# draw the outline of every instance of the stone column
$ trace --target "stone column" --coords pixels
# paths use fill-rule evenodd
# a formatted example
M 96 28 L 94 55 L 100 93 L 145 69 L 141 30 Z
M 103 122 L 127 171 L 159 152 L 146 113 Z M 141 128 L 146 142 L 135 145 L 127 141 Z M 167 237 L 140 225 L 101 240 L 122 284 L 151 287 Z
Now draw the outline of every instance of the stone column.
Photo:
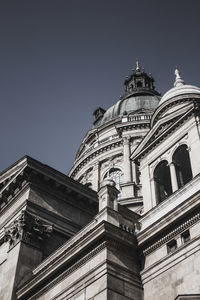
M 124 137 L 123 140 L 124 157 L 124 183 L 128 183 L 132 181 L 132 172 L 131 168 L 130 153 L 130 147 L 129 140 L 130 142 L 130 137 Z
M 188 147 L 188 152 L 190 160 L 191 169 L 192 173 L 193 178 L 194 177 L 200 173 L 200 162 L 199 149 L 200 145 L 199 141 L 195 143 L 191 146 L 193 147 Z
M 99 183 L 100 179 L 99 181 L 100 177 L 99 179 L 100 173 L 100 165 L 99 161 L 96 161 L 93 166 L 93 174 L 92 185 L 92 189 L 96 191 L 100 190 L 99 189 L 99 185 L 100 181 Z
M 172 186 L 172 190 L 174 193 L 177 189 L 178 191 L 178 184 L 177 179 L 175 166 L 173 162 L 170 162 L 169 164 L 171 179 Z
M 150 179 L 151 187 L 151 197 L 152 207 L 155 207 L 157 204 L 157 188 L 156 183 L 154 178 L 152 178 Z
M 133 183 L 134 181 L 137 185 L 138 180 L 137 179 L 137 174 L 136 169 L 137 167 L 135 163 L 133 161 L 132 163 L 132 175 Z

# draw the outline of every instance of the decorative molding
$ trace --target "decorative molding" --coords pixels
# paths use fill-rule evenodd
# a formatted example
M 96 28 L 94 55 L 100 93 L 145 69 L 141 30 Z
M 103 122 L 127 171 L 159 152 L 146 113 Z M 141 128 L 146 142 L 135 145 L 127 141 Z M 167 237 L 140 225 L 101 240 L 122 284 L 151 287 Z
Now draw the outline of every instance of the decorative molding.
M 169 127 L 166 128 L 166 130 L 155 136 L 155 135 L 152 136 L 146 144 L 144 148 L 135 156 L 134 160 L 136 160 L 138 164 L 140 160 L 148 153 L 162 142 L 163 140 L 164 139 L 171 135 L 171 134 L 185 122 L 190 118 L 193 113 L 193 109 L 192 109 L 190 110 L 189 110 L 184 114 L 180 117 L 175 120 L 175 122 L 171 122 L 169 126 Z
M 198 98 L 199 100 L 199 95 L 193 94 L 189 94 L 187 95 L 180 95 L 172 98 L 167 101 L 169 103 L 163 102 L 157 109 L 157 113 L 153 115 L 152 119 L 151 120 L 151 127 L 157 122 L 160 117 L 161 116 L 162 116 L 164 112 L 170 108 L 175 106 L 178 104 L 184 104 L 188 103 L 187 107 L 188 105 L 188 108 L 192 101 L 193 102 L 192 105 L 195 111 L 199 112 L 199 103 Z
M 123 145 L 129 145 L 130 141 L 131 136 L 130 138 L 130 136 L 127 136 L 123 137 Z
M 5 242 L 9 242 L 10 247 L 13 247 L 17 242 L 22 241 L 33 246 L 38 247 L 40 248 L 41 244 L 41 242 L 45 239 L 50 237 L 51 233 L 53 230 L 53 226 L 45 223 L 38 217 L 35 217 L 30 214 L 26 211 L 22 211 L 20 216 L 9 225 L 9 226 L 4 228 L 4 240 Z
M 125 224 L 120 224 L 120 228 L 125 231 L 133 235 L 135 235 L 135 227 L 131 227 Z
M 124 131 L 128 131 L 136 129 L 145 129 L 149 130 L 150 126 L 150 120 L 143 120 L 143 122 L 139 121 L 142 123 L 138 123 L 138 121 L 129 121 L 125 123 L 121 122 L 123 123 L 119 125 L 117 125 L 117 129 L 120 135 Z
M 199 212 L 189 219 L 172 231 L 162 238 L 158 240 L 158 241 L 154 243 L 150 246 L 143 250 L 143 253 L 145 256 L 151 253 L 174 237 L 187 229 L 200 220 L 200 212 Z
M 96 157 L 101 154 L 117 147 L 120 147 L 122 144 L 122 140 L 118 140 L 118 141 L 112 143 L 101 148 L 98 148 L 96 151 L 92 153 L 80 162 L 81 163 L 76 162 L 75 165 L 77 165 L 74 169 L 70 176 L 73 178 L 75 177 L 75 176 L 83 166 L 84 166 L 90 161 Z

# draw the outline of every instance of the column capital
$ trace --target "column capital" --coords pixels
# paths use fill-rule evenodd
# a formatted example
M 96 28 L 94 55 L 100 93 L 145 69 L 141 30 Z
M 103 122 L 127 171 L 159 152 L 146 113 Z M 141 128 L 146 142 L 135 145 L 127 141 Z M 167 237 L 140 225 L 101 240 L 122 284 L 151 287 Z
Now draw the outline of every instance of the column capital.
M 131 136 L 130 138 L 130 136 L 126 136 L 122 138 L 123 140 L 123 144 L 125 145 L 129 145 L 130 141 Z
M 22 241 L 38 248 L 42 247 L 41 246 L 41 242 L 46 238 L 49 238 L 51 233 L 53 230 L 53 226 L 45 223 L 38 217 L 36 217 L 32 215 L 26 211 L 22 211 L 19 217 L 12 222 L 9 226 L 4 228 L 4 238 L 5 242 L 9 242 L 10 247 L 13 247 L 18 241 Z
M 100 163 L 100 161 L 98 160 L 96 161 L 95 161 L 93 165 L 93 169 L 97 169 L 99 167 Z

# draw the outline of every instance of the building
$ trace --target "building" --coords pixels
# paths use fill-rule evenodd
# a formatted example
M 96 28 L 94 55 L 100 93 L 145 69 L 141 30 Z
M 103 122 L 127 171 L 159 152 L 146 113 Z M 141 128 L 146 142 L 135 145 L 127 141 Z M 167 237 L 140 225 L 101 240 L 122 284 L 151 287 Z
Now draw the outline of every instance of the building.
M 140 212 L 143 206 L 140 176 L 140 172 L 138 166 L 130 159 L 130 155 L 146 135 L 149 130 L 151 116 L 158 105 L 161 98 L 160 94 L 155 89 L 154 84 L 154 80 L 151 74 L 149 75 L 142 69 L 137 61 L 135 70 L 132 70 L 132 74 L 125 79 L 125 92 L 116 103 L 106 111 L 100 107 L 94 111 L 94 126 L 86 135 L 77 153 L 75 162 L 70 172 L 70 176 L 76 180 L 89 186 L 96 191 L 98 191 L 102 181 L 106 178 L 112 178 L 116 183 L 117 187 L 120 191 L 119 200 L 120 204 L 125 205 L 133 211 Z
M 94 112 L 94 127 L 86 135 L 78 151 L 75 162 L 69 177 L 27 156 L 20 160 L 0 174 L 0 299 L 5 300 L 51 300 L 102 300 L 106 299 L 113 300 L 173 300 L 200 299 L 200 158 L 200 88 L 185 84 L 176 68 L 174 87 L 162 96 L 154 88 L 154 79 L 143 70 L 137 61 L 135 70 L 125 81 L 125 93 L 116 104 L 106 111 L 99 107 Z

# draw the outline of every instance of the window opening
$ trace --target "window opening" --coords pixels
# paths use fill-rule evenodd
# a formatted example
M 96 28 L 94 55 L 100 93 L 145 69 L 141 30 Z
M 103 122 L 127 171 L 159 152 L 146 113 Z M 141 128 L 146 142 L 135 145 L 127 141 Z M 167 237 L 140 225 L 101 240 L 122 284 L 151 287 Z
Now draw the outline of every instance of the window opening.
M 120 169 L 116 168 L 113 168 L 111 169 L 105 174 L 104 179 L 112 179 L 115 183 L 116 185 L 116 187 L 120 192 L 121 190 L 120 186 L 121 180 L 122 171 Z M 119 199 L 119 195 L 120 195 L 119 193 L 118 197 Z
M 190 239 L 190 234 L 189 230 L 186 231 L 181 234 L 182 243 L 184 244 L 187 243 Z
M 172 194 L 172 188 L 170 172 L 169 166 L 167 161 L 161 161 L 155 169 L 154 174 L 155 186 L 156 190 L 156 194 L 157 202 L 159 203 L 163 201 L 167 198 Z
M 171 241 L 167 244 L 167 253 L 169 254 L 174 252 L 177 248 L 177 242 L 175 239 Z
M 137 81 L 137 87 L 142 87 L 142 82 L 141 81 Z
M 176 173 L 178 185 L 179 189 L 192 179 L 192 173 L 190 159 L 187 145 L 181 145 L 175 152 L 173 156 L 173 161 L 175 165 L 176 171 Z

